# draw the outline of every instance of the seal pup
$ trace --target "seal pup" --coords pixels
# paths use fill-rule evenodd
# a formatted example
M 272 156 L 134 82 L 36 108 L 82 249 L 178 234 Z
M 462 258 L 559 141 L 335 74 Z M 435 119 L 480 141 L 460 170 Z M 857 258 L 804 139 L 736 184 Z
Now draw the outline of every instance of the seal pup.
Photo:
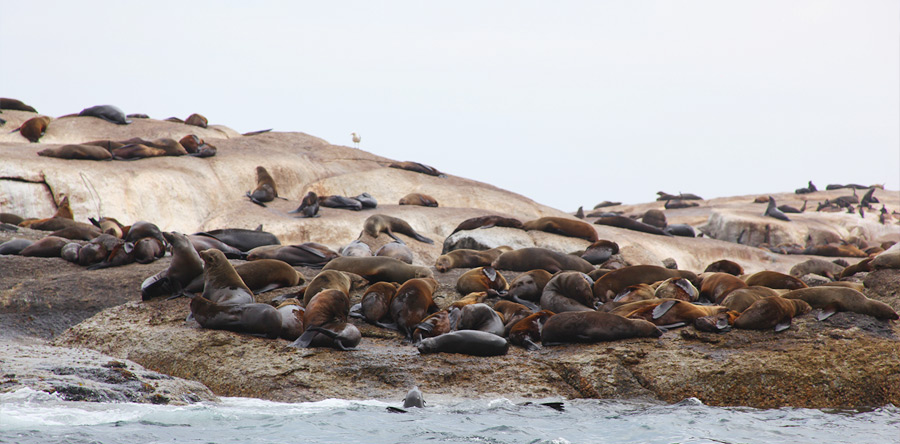
M 503 336 L 508 336 L 510 330 L 514 324 L 528 316 L 533 314 L 533 310 L 525 305 L 506 300 L 500 300 L 494 303 L 493 308 L 495 311 L 499 313 L 504 324 L 504 332 Z
M 77 116 L 87 116 L 99 118 L 115 124 L 123 125 L 132 123 L 132 120 L 127 120 L 123 111 L 117 107 L 112 105 L 99 105 L 83 109 Z
M 581 238 L 593 243 L 599 239 L 596 230 L 589 224 L 579 220 L 557 217 L 543 217 L 538 219 L 532 220 L 524 223 L 523 227 L 526 231 L 537 230 L 569 237 Z
M 456 289 L 460 294 L 465 295 L 472 293 L 485 291 L 496 295 L 507 290 L 509 286 L 505 278 L 491 266 L 475 268 L 461 275 L 456 282 Z
M 775 198 L 769 195 L 767 208 L 764 213 L 764 216 L 769 216 L 780 220 L 787 221 L 791 221 L 782 211 L 777 208 Z
M 373 209 L 377 207 L 377 200 L 367 192 L 362 193 L 352 198 L 358 201 L 362 204 L 363 209 Z
M 292 214 L 299 214 L 301 218 L 306 218 L 319 217 L 318 213 L 319 209 L 319 200 L 317 194 L 311 191 L 304 196 L 305 197 L 301 200 L 301 204 L 294 210 L 288 212 Z
M 426 338 L 434 337 L 446 334 L 457 329 L 457 324 L 461 308 L 451 305 L 451 306 L 427 316 L 423 321 L 418 324 L 413 332 L 412 341 L 418 343 Z
M 792 318 L 809 312 L 811 308 L 809 304 L 799 299 L 786 299 L 779 296 L 770 296 L 757 301 L 745 310 L 734 321 L 733 327 L 743 329 L 765 330 L 774 328 L 776 332 L 784 331 L 790 327 Z
M 640 319 L 629 319 L 615 314 L 593 311 L 585 311 L 581 312 L 571 312 L 555 314 L 548 319 L 543 327 L 541 338 L 543 346 L 567 343 L 591 343 L 639 337 L 660 337 L 663 333 L 657 326 L 650 322 Z
M 256 187 L 252 192 L 248 191 L 245 195 L 254 203 L 261 206 L 266 207 L 265 202 L 269 202 L 278 196 L 276 185 L 274 180 L 264 167 L 258 165 L 256 169 L 257 179 L 257 183 Z
M 486 332 L 475 330 L 459 330 L 431 338 L 427 338 L 418 343 L 417 348 L 420 354 L 443 353 L 453 353 L 477 356 L 495 356 L 504 355 L 508 352 L 509 344 L 505 338 Z
M 411 205 L 429 207 L 438 207 L 439 205 L 436 199 L 428 195 L 420 193 L 411 193 L 406 195 L 399 200 L 399 205 Z
M 45 116 L 39 116 L 28 119 L 24 122 L 15 130 L 13 132 L 18 131 L 24 137 L 32 143 L 37 143 L 44 134 L 51 121 L 49 117 Z
M 380 233 L 384 233 L 400 243 L 405 243 L 400 239 L 394 233 L 401 233 L 419 241 L 432 245 L 434 241 L 419 234 L 405 221 L 399 218 L 394 217 L 381 214 L 377 214 L 368 217 L 364 223 L 364 233 L 376 239 Z

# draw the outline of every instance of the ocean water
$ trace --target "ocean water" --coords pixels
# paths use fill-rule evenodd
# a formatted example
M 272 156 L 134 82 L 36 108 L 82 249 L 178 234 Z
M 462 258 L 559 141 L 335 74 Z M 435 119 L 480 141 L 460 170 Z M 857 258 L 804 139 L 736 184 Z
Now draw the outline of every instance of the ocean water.
M 399 407 L 401 402 L 334 400 L 304 403 L 279 403 L 247 398 L 223 398 L 221 403 L 184 406 L 165 406 L 119 403 L 92 403 L 63 401 L 53 395 L 22 388 L 16 392 L 0 395 L 0 443 L 101 443 L 105 444 L 180 443 L 560 443 L 900 443 L 900 409 L 891 405 L 866 411 L 830 411 L 790 408 L 768 410 L 709 407 L 692 398 L 674 405 L 648 402 L 581 400 L 566 401 L 562 412 L 538 405 L 518 405 L 505 399 L 485 400 L 430 400 L 425 393 L 426 409 L 411 409 L 405 414 L 387 412 L 387 406 Z

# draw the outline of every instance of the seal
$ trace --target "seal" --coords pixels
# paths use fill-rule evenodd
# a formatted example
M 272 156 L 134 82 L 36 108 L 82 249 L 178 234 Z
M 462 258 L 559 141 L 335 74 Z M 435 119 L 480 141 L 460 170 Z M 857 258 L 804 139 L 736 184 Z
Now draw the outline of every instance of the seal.
M 400 285 L 392 282 L 379 282 L 370 286 L 366 290 L 360 303 L 351 308 L 350 316 L 359 317 L 374 325 L 385 328 L 397 330 L 397 326 L 392 321 L 390 314 L 390 303 Z
M 689 237 L 691 238 L 696 237 L 696 233 L 693 228 L 693 227 L 687 224 L 671 224 L 666 226 L 663 230 L 666 233 L 674 236 L 685 237 Z
M 467 219 L 462 222 L 455 228 L 451 234 L 461 231 L 478 229 L 479 228 L 504 227 L 520 229 L 524 229 L 524 225 L 519 219 L 503 217 L 498 215 L 488 215 Z
M 140 143 L 126 145 L 120 148 L 113 149 L 111 152 L 114 160 L 135 160 L 153 157 L 161 157 L 166 155 L 166 150 Z
M 22 123 L 19 128 L 15 129 L 24 137 L 32 143 L 37 143 L 44 134 L 51 120 L 48 116 L 38 116 L 29 119 Z
M 300 202 L 300 205 L 294 210 L 288 212 L 292 214 L 299 214 L 299 217 L 304 218 L 308 218 L 319 217 L 318 213 L 319 209 L 319 199 L 316 193 L 309 191 Z
M 204 262 L 187 237 L 183 234 L 176 232 L 164 232 L 163 236 L 171 247 L 172 251 L 172 258 L 169 264 L 168 268 L 142 281 L 141 289 L 142 301 L 165 295 L 183 295 L 183 289 L 189 286 L 194 279 L 203 278 Z
M 755 273 L 749 276 L 745 279 L 745 283 L 749 286 L 763 286 L 775 289 L 782 289 L 793 290 L 803 288 L 807 288 L 807 285 L 796 277 L 782 273 L 767 270 Z
M 234 267 L 238 274 L 249 289 L 256 294 L 273 290 L 278 288 L 293 287 L 303 284 L 306 280 L 304 276 L 288 264 L 282 261 L 273 259 L 260 259 L 262 260 L 251 261 Z
M 368 244 L 365 243 L 358 239 L 356 239 L 349 244 L 343 247 L 339 252 L 341 256 L 364 257 L 368 257 L 373 256 L 371 249 Z
M 371 282 L 379 282 L 383 281 L 403 283 L 411 279 L 429 277 L 433 276 L 431 270 L 425 267 L 410 265 L 396 259 L 387 257 L 339 257 L 329 261 L 322 270 L 336 270 L 350 272 L 361 276 Z
M 684 270 L 673 270 L 657 266 L 649 265 L 633 265 L 606 273 L 594 282 L 593 289 L 594 298 L 604 303 L 611 301 L 616 295 L 626 287 L 642 283 L 649 284 L 675 277 L 683 277 L 688 279 L 692 283 L 700 282 L 698 276 L 692 272 Z
M 382 232 L 399 242 L 404 243 L 401 239 L 397 237 L 394 233 L 401 233 L 419 241 L 432 245 L 434 241 L 419 234 L 404 220 L 394 217 L 381 214 L 377 214 L 368 217 L 364 223 L 364 232 L 376 239 Z
M 406 195 L 399 200 L 399 205 L 412 205 L 428 207 L 438 207 L 439 205 L 436 199 L 428 195 L 420 193 L 411 193 Z
M 391 317 L 396 324 L 400 332 L 404 334 L 407 338 L 411 338 L 416 326 L 420 323 L 430 314 L 437 312 L 438 308 L 431 297 L 438 286 L 438 282 L 432 278 L 415 278 L 405 281 L 398 289 L 389 305 Z
M 731 310 L 738 312 L 742 312 L 755 302 L 767 297 L 776 296 L 780 295 L 776 290 L 761 286 L 751 286 L 753 287 L 740 288 L 730 292 L 723 298 L 720 305 L 724 306 Z
M 237 305 L 254 303 L 254 298 L 252 293 L 242 280 L 238 274 L 222 252 L 216 249 L 210 249 L 198 253 L 204 262 L 204 287 L 202 298 L 219 305 Z
M 543 217 L 538 219 L 532 220 L 524 223 L 523 228 L 528 231 L 535 230 L 571 237 L 584 239 L 592 243 L 598 241 L 598 236 L 596 230 L 589 224 L 579 220 L 559 217 Z
M 542 269 L 552 273 L 564 270 L 572 270 L 587 273 L 595 270 L 592 264 L 577 256 L 537 247 L 528 247 L 502 253 L 491 265 L 497 270 L 527 271 L 538 269 Z
M 613 314 L 594 311 L 585 311 L 583 312 L 575 312 L 559 313 L 552 316 L 545 322 L 541 335 L 541 339 L 544 346 L 568 343 L 592 343 L 604 341 L 611 341 L 639 337 L 660 337 L 663 333 L 656 325 L 645 320 L 637 319 L 629 319 Z
M 22 222 L 26 220 L 20 216 L 16 214 L 10 213 L 0 213 L 0 223 L 10 224 L 18 226 Z
M 674 195 L 661 191 L 656 193 L 658 196 L 657 201 L 680 200 L 703 200 L 700 196 L 690 193 L 679 193 L 679 195 Z
M 349 297 L 351 289 L 361 288 L 364 284 L 358 277 L 354 279 L 352 274 L 334 270 L 324 270 L 315 276 L 303 292 L 303 300 L 304 304 L 308 304 L 313 297 L 320 292 L 328 289 L 339 290 Z
M 512 251 L 512 248 L 508 246 L 502 246 L 487 250 L 460 249 L 454 250 L 437 258 L 434 266 L 438 271 L 443 272 L 456 268 L 471 268 L 488 266 L 503 253 L 508 251 Z
M 335 195 L 319 196 L 319 205 L 323 207 L 360 211 L 363 207 L 362 202 L 354 198 Z
M 855 275 L 856 273 L 873 271 L 875 269 L 871 264 L 874 258 L 869 257 L 855 264 L 849 265 L 845 267 L 840 274 L 840 279 L 842 279 Z
M 149 237 L 139 239 L 135 244 L 134 242 L 132 254 L 135 262 L 142 264 L 148 264 L 164 256 L 166 252 L 166 248 L 164 243 L 155 238 Z
M 728 308 L 723 306 L 698 305 L 687 301 L 672 299 L 658 299 L 658 304 L 645 306 L 631 312 L 626 317 L 632 319 L 642 319 L 653 323 L 658 326 L 665 328 L 675 328 L 693 324 L 697 318 L 708 316 L 714 316 L 728 311 Z
M 875 269 L 900 269 L 900 252 L 896 251 L 888 251 L 880 253 L 871 260 L 871 266 Z
M 373 209 L 377 207 L 377 200 L 367 192 L 364 192 L 354 197 L 354 199 L 358 200 L 362 205 L 364 209 Z
M 461 330 L 422 340 L 417 346 L 419 354 L 442 353 L 453 353 L 477 356 L 495 356 L 504 355 L 508 352 L 509 344 L 505 338 L 486 332 L 474 330 Z
M 532 314 L 517 322 L 509 329 L 508 336 L 508 340 L 510 344 L 523 347 L 530 351 L 537 350 L 541 348 L 537 343 L 541 338 L 541 333 L 546 322 L 554 313 L 547 310 L 543 310 Z
M 824 260 L 823 259 L 813 258 L 793 266 L 789 272 L 790 275 L 799 278 L 808 274 L 814 274 L 826 277 L 833 280 L 837 279 L 845 268 L 833 262 Z
M 2 243 L 0 246 L 0 255 L 19 255 L 21 252 L 23 250 L 35 242 L 27 239 L 16 238 Z
M 98 228 L 92 225 L 76 222 L 76 225 L 61 229 L 51 233 L 50 235 L 53 236 L 61 237 L 72 240 L 78 240 L 89 241 L 97 237 L 102 234 Z
M 89 218 L 90 222 L 96 227 L 100 229 L 101 233 L 108 234 L 120 239 L 124 237 L 125 232 L 124 227 L 121 223 L 114 218 L 108 217 L 102 217 L 99 219 Z
M 510 330 L 514 324 L 528 316 L 533 314 L 533 310 L 525 305 L 505 300 L 501 300 L 494 303 L 493 308 L 495 311 L 499 313 L 504 324 L 504 337 L 508 336 Z
M 768 198 L 768 203 L 766 211 L 764 212 L 764 216 L 769 216 L 780 220 L 787 221 L 791 221 L 782 211 L 777 208 L 775 199 L 771 195 Z
M 603 311 L 609 311 L 608 306 L 612 307 L 633 302 L 654 299 L 656 299 L 656 290 L 651 285 L 642 283 L 626 287 L 618 293 L 612 301 L 612 304 L 608 302 L 602 306 Z
M 32 107 L 19 100 L 10 98 L 0 98 L 0 109 L 22 111 L 37 113 L 37 111 Z
M 701 301 L 705 301 L 709 303 L 722 304 L 723 299 L 731 292 L 739 289 L 748 287 L 748 284 L 738 277 L 728 273 L 719 272 L 708 274 L 704 273 L 700 289 L 699 297 Z
M 242 252 L 248 252 L 253 249 L 258 247 L 272 245 L 281 245 L 280 240 L 273 234 L 262 230 L 262 224 L 254 230 L 234 228 L 220 229 L 202 232 L 194 233 L 193 236 L 205 236 L 213 238 L 222 242 Z
M 608 216 L 604 217 L 601 217 L 594 221 L 594 224 L 611 226 L 636 231 L 665 236 L 672 236 L 659 228 L 658 228 L 630 218 L 625 216 Z
M 110 105 L 99 105 L 83 109 L 77 116 L 86 116 L 99 118 L 115 124 L 123 125 L 132 123 L 132 120 L 127 120 L 123 111 L 117 107 Z
M 742 266 L 735 262 L 727 259 L 721 259 L 723 260 L 716 261 L 708 265 L 704 271 L 704 273 L 711 273 L 724 272 L 736 276 L 740 276 L 744 274 L 744 270 Z
M 60 257 L 61 251 L 64 246 L 70 242 L 70 240 L 61 237 L 53 236 L 47 236 L 22 249 L 19 253 L 20 256 L 37 257 Z
M 203 128 L 207 128 L 208 124 L 208 119 L 200 114 L 194 113 L 189 116 L 184 122 L 185 124 L 190 125 L 197 126 Z
M 256 188 L 251 192 L 247 191 L 246 196 L 254 203 L 261 206 L 266 207 L 265 202 L 269 202 L 278 196 L 276 185 L 274 180 L 264 167 L 258 165 L 256 169 L 257 179 L 257 183 Z
M 473 330 L 482 331 L 504 337 L 505 328 L 503 320 L 498 312 L 486 304 L 481 303 L 467 305 L 461 308 L 457 325 L 457 330 Z
M 680 209 L 685 208 L 696 207 L 700 205 L 695 202 L 689 202 L 679 199 L 669 200 L 665 201 L 664 208 L 668 210 L 671 209 Z
M 802 251 L 802 254 L 832 257 L 868 257 L 868 254 L 853 245 L 845 245 L 828 244 L 824 245 L 817 245 L 808 247 Z
M 88 266 L 102 262 L 109 257 L 111 252 L 124 245 L 124 241 L 108 234 L 102 234 L 81 247 L 78 252 L 78 264 L 82 266 Z M 202 262 L 201 264 L 201 273 L 202 271 Z
M 138 221 L 131 225 L 124 235 L 124 241 L 133 243 L 145 237 L 151 237 L 156 239 L 165 244 L 165 239 L 157 225 L 146 221 Z
M 460 294 L 465 295 L 472 293 L 485 291 L 494 294 L 507 291 L 509 286 L 505 278 L 493 268 L 489 266 L 475 268 L 461 275 L 456 282 L 456 289 Z
M 275 307 L 281 318 L 281 329 L 279 337 L 291 341 L 297 340 L 304 331 L 303 320 L 303 316 L 305 309 L 296 298 L 288 298 Z
M 604 208 L 612 206 L 617 206 L 622 204 L 622 202 L 615 201 L 617 202 L 609 201 L 608 200 L 599 203 L 594 206 L 593 209 L 597 209 Z
M 414 172 L 442 178 L 446 177 L 443 173 L 432 167 L 421 163 L 408 161 L 401 162 L 394 162 L 389 165 L 390 168 L 402 169 Z
M 420 323 L 415 328 L 412 339 L 415 343 L 419 343 L 425 338 L 435 337 L 455 331 L 460 313 L 460 307 L 451 306 L 436 312 L 428 316 Z
M 534 269 L 518 275 L 510 284 L 506 297 L 512 301 L 521 303 L 521 301 L 539 302 L 544 289 L 546 285 L 552 277 L 551 273 L 542 269 Z
M 325 290 L 315 295 L 307 305 L 303 317 L 303 323 L 306 329 L 302 335 L 289 346 L 297 348 L 318 347 L 329 347 L 341 350 L 350 350 L 357 346 L 361 339 L 361 334 L 355 326 L 347 321 L 350 305 L 349 297 L 339 290 Z
M 247 260 L 252 261 L 262 259 L 277 259 L 285 262 L 292 266 L 306 266 L 316 268 L 320 268 L 325 266 L 335 259 L 341 256 L 324 245 L 312 242 L 308 242 L 303 244 L 291 245 L 273 245 L 257 247 L 249 251 L 246 255 Z
M 78 259 L 78 254 L 81 248 L 81 244 L 77 242 L 69 242 L 61 249 L 60 253 L 60 257 L 68 262 L 77 263 Z
M 868 315 L 883 320 L 896 320 L 900 317 L 895 310 L 885 303 L 868 298 L 863 294 L 851 288 L 832 286 L 821 286 L 790 291 L 782 296 L 786 299 L 793 300 L 801 300 L 813 307 L 821 310 L 817 317 L 820 321 L 826 319 L 838 311 L 846 311 Z
M 654 294 L 657 299 L 674 299 L 689 302 L 696 302 L 699 298 L 699 291 L 686 278 L 669 278 L 658 285 Z
M 381 257 L 391 257 L 408 264 L 413 264 L 414 254 L 411 248 L 406 245 L 406 244 L 394 241 L 383 245 L 375 251 L 374 256 Z
M 743 329 L 765 330 L 774 328 L 776 332 L 784 331 L 790 327 L 792 318 L 809 312 L 811 308 L 809 304 L 799 299 L 786 299 L 779 296 L 771 296 L 755 302 L 745 310 L 734 321 L 733 327 Z
M 216 249 L 222 251 L 228 259 L 242 259 L 247 258 L 247 255 L 239 250 L 212 237 L 200 235 L 187 235 L 188 239 L 198 253 L 208 249 Z M 259 247 L 260 249 L 269 248 L 278 248 L 277 246 L 273 247 L 269 246 L 270 247 Z
M 541 295 L 540 304 L 542 308 L 558 314 L 563 312 L 578 311 L 594 311 L 595 302 L 592 290 L 593 281 L 585 274 L 581 272 L 569 272 L 560 272 L 547 283 Z
M 666 228 L 667 224 L 666 218 L 664 212 L 660 210 L 656 209 L 647 210 L 642 216 L 640 220 L 644 223 L 662 229 Z
M 199 295 L 193 295 L 190 304 L 191 314 L 201 327 L 208 329 L 217 329 L 262 336 L 272 339 L 278 338 L 281 332 L 282 322 L 281 316 L 277 310 L 269 304 L 257 303 L 231 304 L 215 303 Z

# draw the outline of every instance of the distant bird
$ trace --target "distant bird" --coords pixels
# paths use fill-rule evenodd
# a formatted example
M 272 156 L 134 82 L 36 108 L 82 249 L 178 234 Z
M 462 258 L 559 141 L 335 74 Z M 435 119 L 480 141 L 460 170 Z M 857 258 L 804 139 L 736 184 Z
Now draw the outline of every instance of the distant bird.
M 771 196 L 769 196 L 768 206 L 764 214 L 764 215 L 772 217 L 778 219 L 786 221 L 790 221 L 790 219 L 780 210 L 776 207 L 775 199 Z
M 351 132 L 352 140 L 356 148 L 359 148 L 359 144 L 361 141 L 361 137 L 355 132 Z

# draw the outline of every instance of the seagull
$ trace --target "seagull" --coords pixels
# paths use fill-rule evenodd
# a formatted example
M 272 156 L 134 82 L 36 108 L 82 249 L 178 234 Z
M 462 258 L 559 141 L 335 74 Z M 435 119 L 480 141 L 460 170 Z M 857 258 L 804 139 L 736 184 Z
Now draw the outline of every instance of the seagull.
M 355 132 L 351 132 L 352 140 L 356 148 L 359 148 L 359 144 L 361 140 L 361 137 Z

